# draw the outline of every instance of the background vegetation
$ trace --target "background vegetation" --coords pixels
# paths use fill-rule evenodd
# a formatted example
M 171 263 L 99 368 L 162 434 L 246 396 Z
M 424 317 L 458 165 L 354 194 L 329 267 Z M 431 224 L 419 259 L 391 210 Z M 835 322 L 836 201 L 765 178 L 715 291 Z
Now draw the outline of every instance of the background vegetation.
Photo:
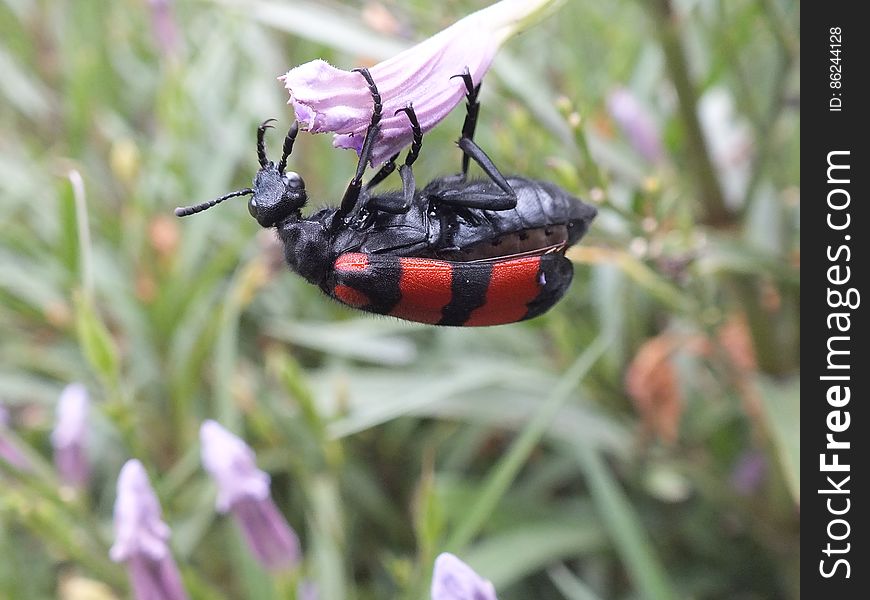
M 601 208 L 593 231 L 569 256 L 577 263 L 573 289 L 553 311 L 531 322 L 482 330 L 422 327 L 348 311 L 284 269 L 273 239 L 250 219 L 241 200 L 182 223 L 171 210 L 246 186 L 255 168 L 254 129 L 266 117 L 293 118 L 277 75 L 320 56 L 343 68 L 376 62 L 486 3 L 463 0 L 370 2 L 99 0 L 1 0 L 0 5 L 0 400 L 11 416 L 0 435 L 16 444 L 33 468 L 21 473 L 0 458 L 0 599 L 125 597 L 129 592 L 123 566 L 108 561 L 116 474 L 129 456 L 143 460 L 160 497 L 186 585 L 193 599 L 294 597 L 297 581 L 313 582 L 322 598 L 426 598 L 432 561 L 440 551 L 452 550 L 494 583 L 503 599 L 676 598 L 799 598 L 799 385 L 799 7 L 788 0 L 568 0 L 557 14 L 506 44 L 484 85 L 478 141 L 504 169 L 555 181 Z M 209 417 L 243 435 L 273 478 L 275 500 L 302 537 L 305 559 L 298 573 L 267 577 L 250 557 L 232 522 L 214 513 L 214 488 L 199 466 L 198 426 Z M 48 438 L 60 389 L 70 381 L 85 381 L 94 402 L 89 444 L 96 475 L 85 494 L 58 486 Z M 337 201 L 356 163 L 353 153 L 331 149 L 329 136 L 300 136 L 290 166 L 304 176 L 315 206 Z M 662 157 L 645 159 L 607 105 L 615 90 L 627 89 L 660 127 Z M 426 138 L 417 171 L 419 181 L 457 169 L 461 108 Z

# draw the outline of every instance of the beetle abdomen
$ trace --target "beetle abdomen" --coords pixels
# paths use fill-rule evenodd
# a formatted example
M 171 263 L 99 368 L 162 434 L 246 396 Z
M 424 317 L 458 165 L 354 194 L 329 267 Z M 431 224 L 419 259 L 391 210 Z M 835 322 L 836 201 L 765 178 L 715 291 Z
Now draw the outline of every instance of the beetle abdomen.
M 549 251 L 563 251 L 568 245 L 568 239 L 569 233 L 567 223 L 551 226 L 534 228 L 503 234 L 467 247 L 440 253 L 443 258 L 460 262 L 472 262 L 525 255 L 536 254 L 543 254 Z
M 538 251 L 542 253 L 556 246 L 567 247 L 577 242 L 582 237 L 597 214 L 597 210 L 553 184 L 520 177 L 508 177 L 508 181 L 516 193 L 517 203 L 514 209 L 497 211 L 490 210 L 474 211 L 476 222 L 463 222 L 453 236 L 453 244 L 462 251 L 458 254 L 449 258 L 456 260 L 473 260 Z M 494 190 L 492 182 L 469 182 L 469 188 L 476 186 L 486 190 Z
M 570 262 L 559 253 L 506 258 L 492 261 L 458 262 L 427 258 L 345 253 L 336 259 L 327 293 L 343 303 L 358 309 L 423 323 L 459 326 L 485 326 L 515 322 L 536 316 L 544 312 L 561 299 L 571 282 L 574 271 Z

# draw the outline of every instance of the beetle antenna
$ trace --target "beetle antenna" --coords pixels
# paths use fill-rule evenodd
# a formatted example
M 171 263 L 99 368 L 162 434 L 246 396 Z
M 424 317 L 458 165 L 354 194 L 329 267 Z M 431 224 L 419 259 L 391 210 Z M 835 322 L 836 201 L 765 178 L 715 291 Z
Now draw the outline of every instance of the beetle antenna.
M 201 212 L 226 200 L 234 197 L 254 194 L 255 190 L 251 188 L 244 189 L 232 192 L 218 198 L 195 205 L 186 207 L 177 207 L 174 212 L 177 217 L 182 217 L 192 215 Z
M 264 138 L 266 129 L 273 128 L 271 124 L 275 119 L 270 118 L 260 124 L 257 130 L 257 151 L 258 161 L 262 169 L 266 169 L 269 161 L 266 156 Z
M 299 130 L 298 122 L 294 121 L 291 125 L 285 138 L 283 145 L 282 157 L 279 163 L 278 168 L 279 173 L 283 175 L 287 164 L 287 160 L 292 151 L 295 140 Z

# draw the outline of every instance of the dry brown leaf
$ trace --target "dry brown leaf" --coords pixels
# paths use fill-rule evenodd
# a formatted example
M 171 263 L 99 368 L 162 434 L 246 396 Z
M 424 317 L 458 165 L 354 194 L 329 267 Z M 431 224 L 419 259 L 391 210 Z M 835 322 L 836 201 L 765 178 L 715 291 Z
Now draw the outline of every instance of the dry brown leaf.
M 740 314 L 731 316 L 718 332 L 718 340 L 725 351 L 733 366 L 741 375 L 745 375 L 749 372 L 755 371 L 757 365 L 752 341 L 745 316 Z
M 702 335 L 683 335 L 667 332 L 648 339 L 639 347 L 626 372 L 625 386 L 643 423 L 644 429 L 665 443 L 672 444 L 677 441 L 684 400 L 674 361 L 675 355 L 680 352 L 722 363 L 744 401 L 744 409 L 749 417 L 754 420 L 758 417 L 758 396 L 752 381 L 752 375 L 756 369 L 755 353 L 745 317 L 741 315 L 733 315 L 717 330 L 714 341 Z
M 676 350 L 685 341 L 683 337 L 670 333 L 663 333 L 644 342 L 640 347 L 631 362 L 626 373 L 625 381 L 626 391 L 632 399 L 646 430 L 653 433 L 664 442 L 672 444 L 676 441 L 683 407 L 683 400 L 672 357 Z
M 162 257 L 170 257 L 176 254 L 180 241 L 180 229 L 177 220 L 165 215 L 159 215 L 153 219 L 149 225 L 149 241 L 156 252 Z
M 369 2 L 363 7 L 361 16 L 364 23 L 379 33 L 396 36 L 402 32 L 402 28 L 401 24 L 389 10 L 382 4 L 378 2 Z

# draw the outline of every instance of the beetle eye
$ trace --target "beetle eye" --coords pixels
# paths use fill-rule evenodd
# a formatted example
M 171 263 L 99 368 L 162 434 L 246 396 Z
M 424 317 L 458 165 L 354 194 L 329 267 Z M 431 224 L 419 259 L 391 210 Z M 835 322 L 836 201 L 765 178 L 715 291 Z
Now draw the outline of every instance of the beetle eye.
M 258 205 L 252 197 L 248 203 L 248 208 L 250 215 L 256 219 L 258 215 Z
M 294 172 L 290 171 L 285 174 L 285 179 L 287 187 L 294 189 L 304 189 L 305 187 L 304 182 L 300 175 Z

